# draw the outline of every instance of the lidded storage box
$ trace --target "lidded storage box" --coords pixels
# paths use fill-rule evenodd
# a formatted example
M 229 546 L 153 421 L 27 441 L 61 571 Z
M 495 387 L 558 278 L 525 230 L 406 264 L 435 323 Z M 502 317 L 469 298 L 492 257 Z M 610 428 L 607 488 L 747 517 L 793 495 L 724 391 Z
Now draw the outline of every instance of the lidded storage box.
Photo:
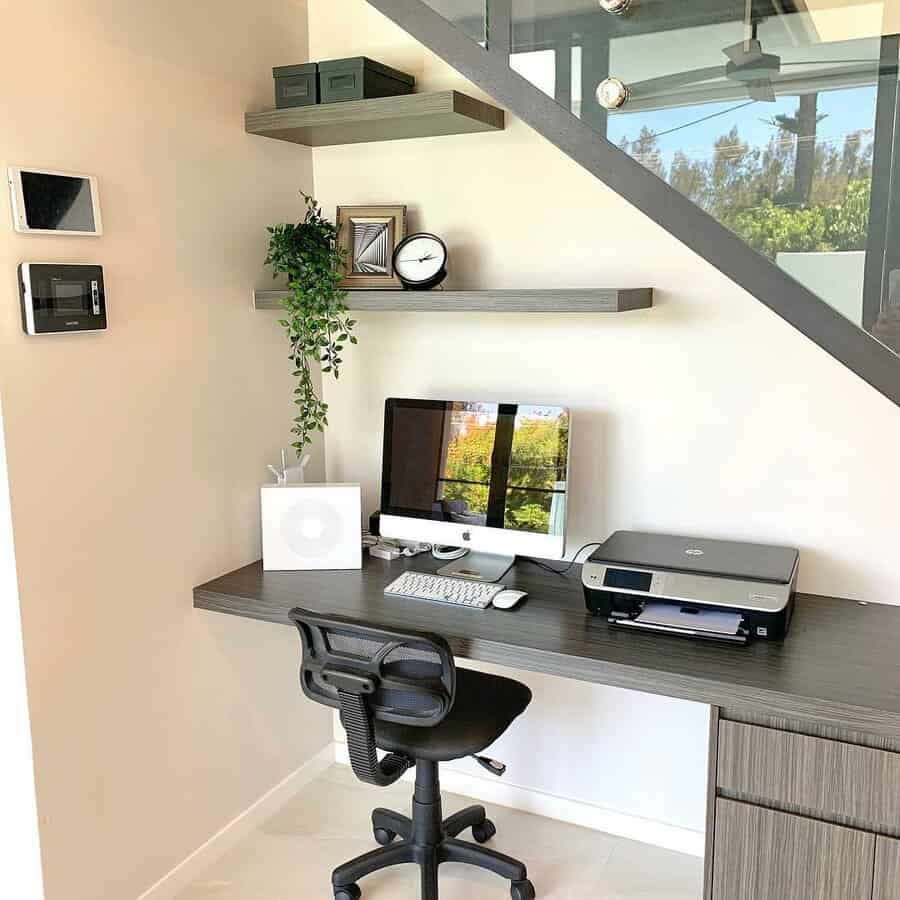
M 318 67 L 316 63 L 305 63 L 296 65 L 273 68 L 273 74 L 275 81 L 275 102 L 277 108 L 302 107 L 319 103 Z
M 326 103 L 377 98 L 414 93 L 415 77 L 364 57 L 351 58 L 318 63 L 320 83 L 321 102 Z

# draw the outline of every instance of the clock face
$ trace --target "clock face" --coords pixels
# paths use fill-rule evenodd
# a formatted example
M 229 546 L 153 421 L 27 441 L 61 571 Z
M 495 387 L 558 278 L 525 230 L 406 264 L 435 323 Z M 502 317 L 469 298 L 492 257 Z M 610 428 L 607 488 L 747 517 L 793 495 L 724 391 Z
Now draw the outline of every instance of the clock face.
M 396 273 L 405 283 L 418 284 L 427 282 L 434 278 L 445 268 L 447 260 L 447 252 L 443 243 L 433 235 L 412 235 L 398 248 L 394 263 Z

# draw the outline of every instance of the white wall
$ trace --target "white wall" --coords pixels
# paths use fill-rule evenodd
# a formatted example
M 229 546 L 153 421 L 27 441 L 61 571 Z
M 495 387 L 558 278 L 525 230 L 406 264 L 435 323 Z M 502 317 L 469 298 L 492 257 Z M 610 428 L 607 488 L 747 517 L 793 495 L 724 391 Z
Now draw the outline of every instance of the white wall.
M 329 478 L 363 482 L 366 512 L 378 507 L 382 402 L 391 395 L 564 401 L 574 408 L 570 547 L 628 528 L 793 544 L 802 550 L 801 590 L 900 603 L 900 580 L 896 568 L 900 470 L 889 462 L 900 441 L 900 411 L 512 116 L 504 133 L 320 149 L 314 152 L 316 194 L 329 211 L 339 204 L 408 203 L 412 227 L 441 233 L 451 246 L 451 287 L 655 286 L 656 308 L 618 316 L 364 314 L 359 317 L 359 346 L 347 356 L 341 382 L 326 384 L 331 426 L 326 440 Z M 656 698 L 522 674 L 535 691 L 536 703 L 503 744 L 511 778 L 548 790 L 690 828 L 701 828 L 706 756 L 705 710 Z M 310 7 L 311 59 L 364 54 L 417 75 L 421 90 L 455 87 L 478 94 L 474 88 L 361 0 L 333 0 Z M 621 747 L 638 751 L 643 764 L 633 775 Z
M 4 885 L 19 900 L 42 900 L 43 891 L 30 724 L 28 710 L 24 657 L 10 507 L 2 412 L 0 408 L 0 720 L 3 724 L 3 740 L 0 752 L 0 796 L 4 797 L 0 810 L 0 844 L 4 849 Z
M 265 467 L 290 440 L 292 372 L 278 324 L 250 309 L 250 290 L 264 284 L 265 225 L 301 216 L 300 188 L 312 188 L 309 152 L 244 134 L 243 111 L 272 103 L 271 67 L 307 59 L 305 2 L 298 0 L 161 0 L 50 0 L 40 3 L 0 2 L 7 41 L 0 62 L 0 166 L 24 164 L 91 172 L 99 177 L 106 233 L 100 240 L 15 236 L 9 228 L 6 197 L 0 200 L 0 378 L 4 399 L 47 897 L 51 900 L 127 900 L 137 895 L 331 740 L 329 715 L 301 698 L 295 678 L 300 644 L 290 629 L 193 611 L 192 586 L 259 557 L 258 485 L 269 478 Z M 14 266 L 25 259 L 97 261 L 106 267 L 110 329 L 99 335 L 29 338 L 21 332 Z

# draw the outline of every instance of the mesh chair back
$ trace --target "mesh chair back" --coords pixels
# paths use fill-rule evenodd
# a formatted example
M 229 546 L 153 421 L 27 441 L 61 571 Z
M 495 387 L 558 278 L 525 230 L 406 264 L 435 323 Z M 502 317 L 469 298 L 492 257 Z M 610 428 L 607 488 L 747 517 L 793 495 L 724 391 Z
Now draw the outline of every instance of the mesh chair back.
M 296 608 L 289 613 L 300 634 L 303 654 L 300 675 L 303 692 L 312 700 L 339 709 L 346 730 L 354 771 L 362 780 L 378 784 L 391 784 L 412 764 L 410 760 L 391 754 L 379 763 L 375 749 L 373 722 L 378 720 L 420 727 L 435 726 L 448 714 L 455 696 L 456 672 L 452 652 L 444 639 L 436 635 L 414 632 L 402 632 L 366 625 L 338 616 L 328 616 Z

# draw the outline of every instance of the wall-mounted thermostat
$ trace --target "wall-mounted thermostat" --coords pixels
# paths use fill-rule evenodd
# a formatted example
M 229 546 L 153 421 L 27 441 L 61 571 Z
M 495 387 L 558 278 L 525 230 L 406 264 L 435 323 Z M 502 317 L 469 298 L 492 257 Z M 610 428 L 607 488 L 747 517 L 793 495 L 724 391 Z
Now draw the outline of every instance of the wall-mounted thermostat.
M 39 169 L 13 167 L 8 170 L 8 180 L 11 193 L 14 229 L 21 233 L 48 234 L 75 236 L 101 236 L 102 230 L 97 179 L 93 176 Z
M 107 328 L 106 302 L 102 266 L 84 264 L 23 263 L 18 268 L 23 327 L 27 334 L 34 335 L 100 331 Z

